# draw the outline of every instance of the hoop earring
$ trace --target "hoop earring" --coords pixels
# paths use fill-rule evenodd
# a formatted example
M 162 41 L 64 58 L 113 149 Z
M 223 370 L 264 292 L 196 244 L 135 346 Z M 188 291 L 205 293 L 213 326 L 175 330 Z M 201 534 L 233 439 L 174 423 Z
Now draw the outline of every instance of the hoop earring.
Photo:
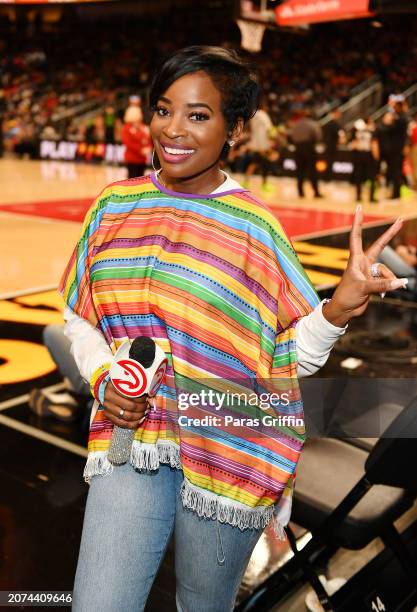
M 228 143 L 227 144 L 231 147 L 235 144 L 235 141 L 234 140 L 230 140 L 226 142 Z
M 153 149 L 152 152 L 151 164 L 154 171 L 157 172 L 162 169 L 160 164 L 158 169 L 157 167 L 156 169 L 154 161 L 155 157 L 155 149 Z M 158 161 L 159 163 L 159 158 Z

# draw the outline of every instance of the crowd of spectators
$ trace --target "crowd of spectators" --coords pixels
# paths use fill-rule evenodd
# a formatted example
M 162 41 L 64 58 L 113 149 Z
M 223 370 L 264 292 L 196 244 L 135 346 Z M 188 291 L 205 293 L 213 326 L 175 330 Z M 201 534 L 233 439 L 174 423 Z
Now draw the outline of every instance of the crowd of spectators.
M 64 21 L 46 30 L 41 22 L 16 32 L 8 24 L 0 24 L 0 107 L 5 148 L 33 156 L 39 139 L 65 139 L 88 142 L 120 142 L 123 113 L 130 94 L 139 93 L 145 95 L 156 63 L 176 48 L 189 44 L 203 43 L 222 44 L 239 47 L 240 33 L 232 18 L 226 19 L 208 32 L 203 20 L 189 28 L 178 14 L 173 37 L 173 23 L 168 20 L 146 18 L 146 24 L 137 18 L 90 21 Z M 318 26 L 302 34 L 266 31 L 262 53 L 250 57 L 258 66 L 265 95 L 264 100 L 274 125 L 284 124 L 307 106 L 315 118 L 323 116 L 332 108 L 348 100 L 354 87 L 374 75 L 382 80 L 386 92 L 402 91 L 415 80 L 417 48 L 415 23 L 398 16 L 390 28 L 374 28 L 368 20 Z
M 390 27 L 375 28 L 368 19 L 340 24 L 325 24 L 304 35 L 296 35 L 286 32 L 277 39 L 272 32 L 265 35 L 264 48 L 266 52 L 259 64 L 263 86 L 268 96 L 271 115 L 275 123 L 288 118 L 298 111 L 308 107 L 315 117 L 319 118 L 348 100 L 354 87 L 373 77 L 377 77 L 382 81 L 385 99 L 392 92 L 402 92 L 416 81 L 415 67 L 417 60 L 416 18 L 407 21 L 403 18 L 399 19 L 392 16 Z

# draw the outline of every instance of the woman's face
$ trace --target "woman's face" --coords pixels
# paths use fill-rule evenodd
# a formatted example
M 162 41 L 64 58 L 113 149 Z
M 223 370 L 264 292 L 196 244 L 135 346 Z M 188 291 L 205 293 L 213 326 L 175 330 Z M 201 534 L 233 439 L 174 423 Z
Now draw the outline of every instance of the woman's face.
M 224 145 L 229 136 L 225 119 L 221 110 L 221 95 L 207 74 L 201 71 L 180 77 L 160 97 L 150 125 L 151 136 L 162 168 L 162 179 L 166 185 L 180 191 L 196 193 L 208 193 L 219 185 L 222 181 L 219 169 L 219 158 Z

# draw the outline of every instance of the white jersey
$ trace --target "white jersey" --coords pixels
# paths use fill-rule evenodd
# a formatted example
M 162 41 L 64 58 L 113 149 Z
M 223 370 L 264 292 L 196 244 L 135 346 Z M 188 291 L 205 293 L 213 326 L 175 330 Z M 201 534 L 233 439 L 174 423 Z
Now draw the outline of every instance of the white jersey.
M 370 152 L 372 147 L 372 141 L 374 138 L 374 132 L 369 129 L 364 129 L 362 130 L 355 130 L 353 137 L 353 146 L 354 150 Z
M 259 109 L 251 120 L 250 123 L 250 139 L 248 145 L 251 150 L 259 152 L 267 151 L 270 147 L 270 141 L 269 134 L 270 130 L 273 126 L 272 121 L 266 111 Z

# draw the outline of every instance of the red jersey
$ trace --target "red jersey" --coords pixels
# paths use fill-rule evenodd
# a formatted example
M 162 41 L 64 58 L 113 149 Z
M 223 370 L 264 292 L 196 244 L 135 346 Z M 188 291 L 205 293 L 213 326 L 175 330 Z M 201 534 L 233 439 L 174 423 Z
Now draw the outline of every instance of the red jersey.
M 410 134 L 410 138 L 412 145 L 417 145 L 417 122 L 412 125 Z
M 146 163 L 148 150 L 151 145 L 151 141 L 148 128 L 143 124 L 138 127 L 128 123 L 123 126 L 121 136 L 122 143 L 125 145 L 125 162 L 133 164 L 142 164 Z

